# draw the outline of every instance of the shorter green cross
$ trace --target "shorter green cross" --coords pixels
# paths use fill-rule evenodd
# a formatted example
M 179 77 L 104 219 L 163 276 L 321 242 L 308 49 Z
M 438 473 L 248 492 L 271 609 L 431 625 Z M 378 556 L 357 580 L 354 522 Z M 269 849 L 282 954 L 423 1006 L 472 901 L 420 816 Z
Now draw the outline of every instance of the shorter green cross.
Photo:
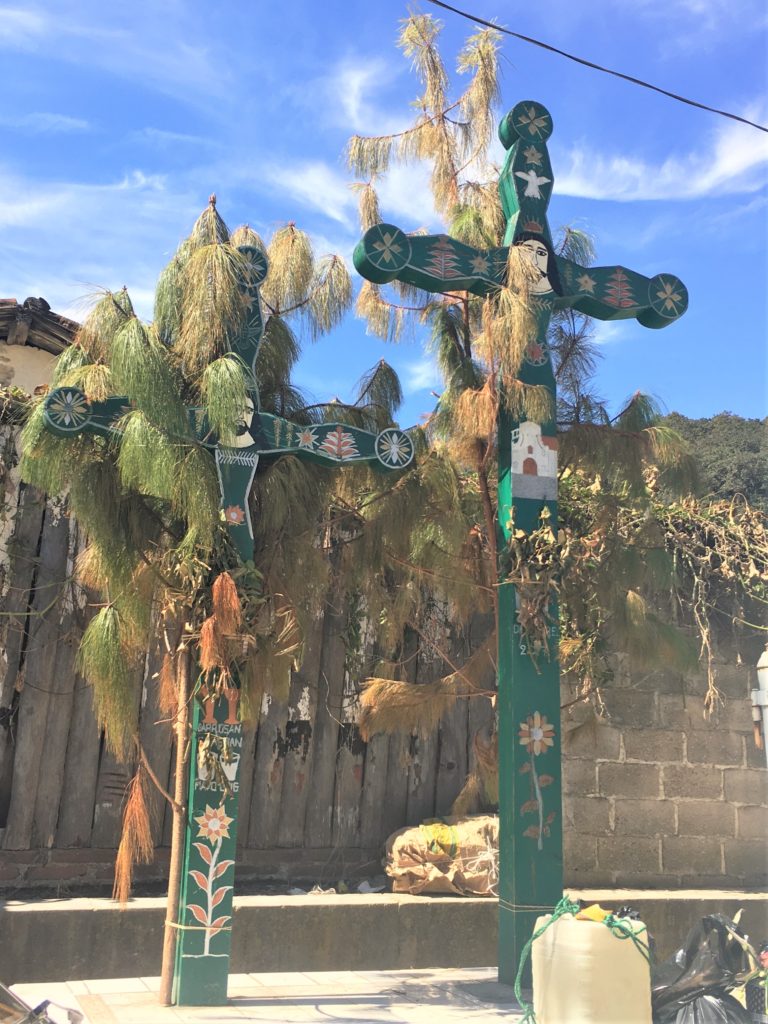
M 226 1001 L 231 935 L 240 764 L 243 744 L 237 679 L 216 699 L 201 677 L 193 712 L 194 755 L 190 760 L 189 798 L 179 917 L 171 926 L 178 929 L 173 1002 L 180 1005 L 223 1005 Z M 221 515 L 243 562 L 253 561 L 254 541 L 248 500 L 257 470 L 288 454 L 329 468 L 367 463 L 383 471 L 404 470 L 415 456 L 412 439 L 394 426 L 376 434 L 343 423 L 299 424 L 259 410 L 259 396 L 254 387 L 233 445 L 224 445 L 208 429 L 200 408 L 188 409 L 190 433 L 215 456 L 220 485 Z M 132 408 L 126 396 L 91 402 L 77 387 L 58 387 L 44 401 L 44 424 L 54 434 L 67 438 L 85 432 L 119 439 L 121 420 Z M 253 370 L 264 327 L 258 290 L 268 274 L 266 256 L 256 247 L 244 246 L 239 248 L 247 267 L 240 285 L 247 308 L 245 328 L 230 348 Z

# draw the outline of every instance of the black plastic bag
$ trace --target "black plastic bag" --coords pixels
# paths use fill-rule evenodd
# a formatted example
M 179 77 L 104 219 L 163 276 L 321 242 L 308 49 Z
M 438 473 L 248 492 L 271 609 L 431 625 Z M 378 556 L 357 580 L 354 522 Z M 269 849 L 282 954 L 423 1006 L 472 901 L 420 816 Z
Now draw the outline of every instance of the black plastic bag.
M 751 1024 L 750 1015 L 738 1002 L 727 994 L 749 970 L 749 963 L 745 952 L 738 939 L 744 939 L 743 935 L 732 921 L 722 914 L 706 915 L 691 929 L 682 948 L 652 971 L 652 1005 L 655 1024 L 747 1024 Z

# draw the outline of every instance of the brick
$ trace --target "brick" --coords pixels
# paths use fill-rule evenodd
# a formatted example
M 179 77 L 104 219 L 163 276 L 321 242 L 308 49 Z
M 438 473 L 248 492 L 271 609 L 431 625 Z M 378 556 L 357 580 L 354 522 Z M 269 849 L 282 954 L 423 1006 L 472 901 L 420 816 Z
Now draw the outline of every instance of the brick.
M 587 761 L 571 760 L 566 756 L 563 760 L 563 794 L 574 794 L 583 795 L 597 792 L 597 772 L 595 764 Z
M 743 740 L 741 735 L 720 731 L 710 732 L 693 732 L 687 736 L 687 758 L 690 763 L 697 763 L 715 765 L 741 765 L 743 761 Z
M 621 742 L 621 735 L 620 730 L 605 723 L 596 724 L 594 720 L 564 732 L 563 747 L 566 756 L 580 758 L 618 760 L 620 756 Z
M 724 801 L 691 800 L 682 802 L 678 805 L 678 835 L 683 836 L 724 836 L 733 837 L 735 833 L 735 808 L 731 805 Z
M 564 834 L 564 844 L 563 851 L 564 863 L 570 871 L 594 870 L 597 865 L 597 841 L 594 837 L 569 831 Z
M 634 727 L 651 727 L 657 724 L 656 695 L 652 692 L 642 692 L 631 689 L 629 690 L 609 690 L 606 694 L 606 704 L 610 720 L 616 725 L 628 725 Z
M 709 798 L 719 799 L 722 795 L 723 785 L 723 773 L 721 769 L 707 766 L 669 765 L 663 767 L 662 773 L 664 797 Z
M 611 833 L 611 828 L 610 814 L 611 804 L 609 800 L 601 797 L 589 797 L 569 796 L 564 799 L 564 828 L 593 835 Z
M 765 770 L 747 769 L 725 769 L 723 773 L 725 798 L 731 802 L 755 805 L 768 802 L 768 774 Z
M 655 763 L 662 762 L 672 762 L 679 763 L 683 761 L 684 745 L 684 736 L 682 731 L 649 729 L 637 730 L 627 729 L 624 734 L 625 757 L 629 760 L 635 760 Z
M 660 866 L 659 839 L 635 837 L 631 838 L 619 837 L 607 837 L 597 839 L 599 868 L 615 871 L 617 885 L 629 884 L 636 872 L 658 873 Z
M 737 809 L 738 829 L 738 837 L 748 839 L 768 839 L 768 806 L 742 806 Z
M 724 846 L 726 872 L 728 876 L 735 877 L 742 879 L 749 884 L 763 885 L 768 883 L 768 846 L 764 841 L 735 839 L 725 841 Z
M 660 769 L 655 765 L 632 763 L 612 763 L 606 762 L 599 765 L 598 772 L 599 792 L 605 796 L 610 795 L 636 797 L 657 797 L 659 793 L 659 785 Z
M 702 873 L 717 874 L 721 871 L 721 841 L 716 838 L 667 837 L 662 840 L 662 863 L 664 872 L 678 872 L 682 874 L 698 874 Z
M 617 799 L 615 803 L 615 814 L 614 831 L 617 836 L 638 835 L 675 835 L 675 806 L 673 802 L 660 800 L 645 800 Z

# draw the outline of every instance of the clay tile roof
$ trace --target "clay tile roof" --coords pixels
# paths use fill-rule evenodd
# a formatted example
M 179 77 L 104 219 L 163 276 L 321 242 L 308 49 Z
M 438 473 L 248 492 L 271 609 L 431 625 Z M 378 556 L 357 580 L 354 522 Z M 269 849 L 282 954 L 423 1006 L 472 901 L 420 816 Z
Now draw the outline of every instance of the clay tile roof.
M 48 303 L 42 298 L 29 297 L 21 303 L 14 299 L 0 299 L 0 343 L 11 345 L 30 345 L 57 355 L 72 342 L 75 334 L 80 325 L 76 322 L 51 311 Z

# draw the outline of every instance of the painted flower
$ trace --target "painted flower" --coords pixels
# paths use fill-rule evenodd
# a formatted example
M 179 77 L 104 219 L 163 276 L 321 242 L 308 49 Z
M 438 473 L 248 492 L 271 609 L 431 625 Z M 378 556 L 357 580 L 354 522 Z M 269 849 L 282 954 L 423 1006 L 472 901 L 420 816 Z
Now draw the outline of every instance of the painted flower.
M 224 804 L 215 809 L 207 805 L 204 814 L 193 819 L 199 826 L 198 837 L 206 838 L 213 843 L 220 839 L 229 838 L 229 827 L 234 819 L 226 814 Z
M 529 133 L 533 136 L 540 136 L 542 132 L 548 127 L 549 118 L 548 114 L 538 115 L 535 106 L 530 106 L 524 113 L 519 116 L 518 123 L 520 127 L 528 127 Z
M 380 240 L 373 243 L 373 248 L 379 251 L 381 262 L 387 263 L 395 260 L 395 254 L 400 254 L 403 248 L 399 245 L 395 244 L 395 236 L 389 232 L 384 232 Z
M 242 507 L 235 505 L 227 507 L 224 511 L 224 518 L 227 523 L 231 525 L 242 525 L 245 521 L 245 513 Z
M 537 756 L 554 745 L 554 726 L 548 722 L 545 716 L 536 711 L 528 717 L 526 722 L 520 724 L 519 735 L 519 742 L 526 747 L 529 753 Z
M 303 449 L 312 450 L 315 446 L 318 436 L 315 428 L 307 427 L 297 431 L 296 440 L 299 447 Z

